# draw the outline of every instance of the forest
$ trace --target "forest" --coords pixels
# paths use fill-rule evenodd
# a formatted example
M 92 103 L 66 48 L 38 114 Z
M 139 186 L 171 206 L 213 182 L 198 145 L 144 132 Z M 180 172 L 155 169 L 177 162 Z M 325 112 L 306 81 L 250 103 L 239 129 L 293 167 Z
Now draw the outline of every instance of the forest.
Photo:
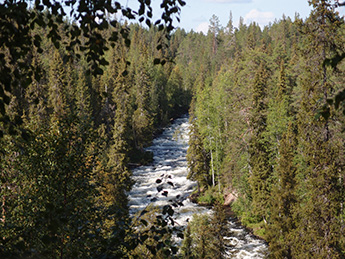
M 307 19 L 285 16 L 262 29 L 257 23 L 245 24 L 242 17 L 235 28 L 230 10 L 228 24 L 224 27 L 215 15 L 211 16 L 208 34 L 204 34 L 173 27 L 171 16 L 179 12 L 185 1 L 163 1 L 163 21 L 153 22 L 149 1 L 139 1 L 141 9 L 136 13 L 122 7 L 116 2 L 115 9 L 106 1 L 79 7 L 78 11 L 85 14 L 78 23 L 65 17 L 60 6 L 49 1 L 35 1 L 34 7 L 29 8 L 25 1 L 5 1 L 0 6 L 0 258 L 223 258 L 223 241 L 219 234 L 224 226 L 224 198 L 230 194 L 235 198 L 230 208 L 241 222 L 269 244 L 269 258 L 345 258 L 345 174 L 344 170 L 345 120 L 345 84 L 343 60 L 345 56 L 345 23 L 334 8 L 340 3 L 328 0 L 309 0 L 312 11 Z M 166 206 L 153 217 L 147 217 L 145 210 L 134 221 L 128 211 L 128 191 L 132 189 L 131 168 L 152 163 L 152 153 L 145 151 L 157 134 L 174 119 L 186 113 L 190 116 L 190 133 L 188 154 L 188 178 L 198 183 L 195 193 L 197 203 L 215 206 L 208 228 L 200 228 L 205 218 L 195 216 L 183 233 L 174 227 L 172 216 L 174 206 Z M 98 12 L 103 6 L 114 13 L 121 9 L 127 19 L 119 20 Z M 181 245 L 172 241 L 175 233 L 184 240 Z M 136 15 L 141 23 L 129 21 Z M 207 241 L 198 239 L 198 234 L 207 237 Z

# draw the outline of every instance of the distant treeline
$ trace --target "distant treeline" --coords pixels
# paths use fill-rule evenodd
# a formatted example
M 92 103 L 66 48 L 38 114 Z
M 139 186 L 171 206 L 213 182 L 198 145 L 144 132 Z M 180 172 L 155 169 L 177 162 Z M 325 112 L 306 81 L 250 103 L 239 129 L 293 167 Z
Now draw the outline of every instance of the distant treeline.
M 302 20 L 297 14 L 293 21 L 286 17 L 262 29 L 256 24 L 245 25 L 241 19 L 238 28 L 234 28 L 231 19 L 226 28 L 220 27 L 217 17 L 211 18 L 211 26 L 207 36 L 188 34 L 186 40 L 190 38 L 195 42 L 188 44 L 198 50 L 197 59 L 190 55 L 189 67 L 198 63 L 191 108 L 192 133 L 188 153 L 190 171 L 189 177 L 199 182 L 200 189 L 205 192 L 198 200 L 211 202 L 219 196 L 230 193 L 238 198 L 231 206 L 242 222 L 268 241 L 272 258 L 341 258 L 345 257 L 344 208 L 345 192 L 344 179 L 344 119 L 340 91 L 344 89 L 344 65 L 341 61 L 344 51 L 345 32 L 344 21 L 335 11 L 331 1 L 309 1 L 313 9 L 308 19 Z
M 0 258 L 168 258 L 177 251 L 167 224 L 173 212 L 172 206 L 154 217 L 146 211 L 132 221 L 129 216 L 127 192 L 132 188 L 130 166 L 149 163 L 153 157 L 143 149 L 150 144 L 155 133 L 176 117 L 189 111 L 191 127 L 188 155 L 189 178 L 198 181 L 201 203 L 213 203 L 231 192 L 237 198 L 231 206 L 242 222 L 268 241 L 272 258 L 341 258 L 345 257 L 344 208 L 344 124 L 345 120 L 338 92 L 344 89 L 343 63 L 345 40 L 344 20 L 335 12 L 331 1 L 310 0 L 313 10 L 307 19 L 285 17 L 262 29 L 255 23 L 246 26 L 241 17 L 237 29 L 233 25 L 231 13 L 226 27 L 221 26 L 217 17 L 212 15 L 208 35 L 176 29 L 167 39 L 162 30 L 153 26 L 149 29 L 136 24 L 117 23 L 99 32 L 104 39 L 111 36 L 114 31 L 122 31 L 128 37 L 119 37 L 115 43 L 99 42 L 106 45 L 106 50 L 100 57 L 98 73 L 89 73 L 90 56 L 77 48 L 71 52 L 69 38 L 64 36 L 77 25 L 65 21 L 54 31 L 61 39 L 61 44 L 53 43 L 47 35 L 50 31 L 38 26 L 30 28 L 32 43 L 21 60 L 6 63 L 11 54 L 6 48 L 0 49 L 3 64 L 18 72 L 17 64 L 31 64 L 32 71 L 26 71 L 26 85 L 18 84 L 13 87 L 9 98 L 1 102 L 0 109 L 6 107 L 6 123 L 1 119 L 0 154 L 0 214 Z M 198 231 L 193 222 L 187 230 L 188 242 L 184 242 L 181 257 L 197 258 L 201 256 L 218 258 L 223 255 L 220 232 L 225 216 L 218 205 L 216 216 L 212 221 L 217 242 L 209 250 L 204 247 L 211 242 L 193 240 L 191 231 Z M 34 41 L 39 38 L 43 41 L 39 44 Z M 52 16 L 46 11 L 47 19 Z

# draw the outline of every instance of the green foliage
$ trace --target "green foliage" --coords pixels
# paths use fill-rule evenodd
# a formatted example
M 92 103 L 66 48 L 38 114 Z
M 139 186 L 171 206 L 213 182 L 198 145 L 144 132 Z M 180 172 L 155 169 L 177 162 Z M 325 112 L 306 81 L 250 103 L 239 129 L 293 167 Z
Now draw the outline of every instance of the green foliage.
M 204 205 L 212 205 L 216 203 L 217 202 L 221 203 L 224 202 L 222 195 L 220 194 L 219 193 L 216 187 L 208 187 L 208 189 L 201 193 L 201 194 L 198 198 L 198 203 Z
M 225 246 L 223 237 L 226 233 L 227 226 L 226 225 L 227 221 L 226 220 L 224 209 L 220 203 L 216 203 L 214 209 L 214 214 L 210 216 L 206 214 L 194 214 L 192 219 L 189 223 L 185 231 L 183 243 L 181 249 L 182 254 L 183 258 L 225 258 L 224 252 L 225 250 Z
M 9 214 L 3 215 L 6 219 L 2 229 L 4 238 L 3 240 L 4 254 L 8 253 L 13 255 L 34 257 L 81 256 L 89 256 L 93 254 L 92 248 L 96 246 L 97 239 L 90 238 L 92 234 L 96 235 L 97 223 L 97 217 L 93 212 L 94 206 L 92 202 L 94 197 L 98 195 L 94 186 L 90 184 L 89 180 L 92 173 L 92 154 L 88 154 L 85 143 L 90 142 L 85 135 L 80 134 L 74 120 L 66 118 L 65 120 L 57 122 L 50 128 L 40 130 L 29 143 L 21 143 L 26 151 L 20 158 L 14 169 L 22 172 L 13 184 L 13 188 L 19 189 L 10 195 L 11 199 L 5 204 Z M 16 245 L 19 240 L 20 246 Z M 7 250 L 14 247 L 14 250 Z
M 39 258 L 52 257 L 125 258 L 141 244 L 136 241 L 137 237 L 154 234 L 163 236 L 162 231 L 179 233 L 176 228 L 169 229 L 165 224 L 172 220 L 172 204 L 161 213 L 164 217 L 153 222 L 158 230 L 146 229 L 141 233 L 136 232 L 129 217 L 127 193 L 132 186 L 130 167 L 133 163 L 146 164 L 152 162 L 152 154 L 142 150 L 151 141 L 155 131 L 167 125 L 173 116 L 178 116 L 188 108 L 190 96 L 188 88 L 183 85 L 182 75 L 171 76 L 169 88 L 166 84 L 175 66 L 153 66 L 154 56 L 159 54 L 155 46 L 144 49 L 151 44 L 151 37 L 158 38 L 166 34 L 154 28 L 148 30 L 140 27 L 138 40 L 133 40 L 130 49 L 126 43 L 134 34 L 125 35 L 129 27 L 119 24 L 105 28 L 99 36 L 106 37 L 122 29 L 125 39 L 119 38 L 114 45 L 104 45 L 104 53 L 100 54 L 99 64 L 92 67 L 88 64 L 89 52 L 69 48 L 70 37 L 78 28 L 66 21 L 60 23 L 52 18 L 47 9 L 45 20 L 52 19 L 61 25 L 52 32 L 35 27 L 33 32 L 42 44 L 34 42 L 24 61 L 32 65 L 29 86 L 19 83 L 5 93 L 11 96 L 5 110 L 8 121 L 1 120 L 1 130 L 13 133 L 1 136 L 0 156 L 1 180 L 1 226 L 0 257 L 16 257 Z M 153 252 L 176 254 L 177 247 L 167 237 L 165 242 L 154 242 L 146 247 L 154 256 Z M 60 37 L 66 40 L 66 44 L 57 41 L 41 40 L 37 37 L 43 38 Z M 90 35 L 73 36 L 76 41 L 80 38 L 85 46 L 93 43 L 85 43 Z M 87 72 L 100 69 L 102 76 L 93 76 Z M 165 53 L 169 57 L 170 43 L 166 38 Z M 137 53 L 143 54 L 140 60 L 132 65 L 128 60 L 135 61 Z M 4 65 L 16 66 L 7 55 Z M 164 8 L 168 11 L 172 3 L 166 3 Z M 181 43 L 175 40 L 175 48 Z M 19 136 L 18 132 L 22 133 L 25 139 Z M 134 30 L 137 25 L 130 25 Z
M 198 182 L 198 190 L 200 193 L 200 187 L 206 186 L 210 183 L 209 170 L 209 162 L 210 160 L 209 155 L 204 148 L 202 140 L 199 131 L 198 133 L 197 125 L 195 120 L 193 120 L 193 116 L 190 117 L 191 126 L 190 130 L 189 147 L 187 153 L 187 159 L 189 171 L 187 178 Z
M 277 176 L 276 184 L 272 190 L 272 210 L 270 220 L 270 224 L 267 229 L 268 229 L 267 238 L 270 243 L 271 256 L 274 258 L 291 258 L 294 247 L 294 241 L 293 232 L 296 226 L 296 222 L 294 220 L 294 212 L 297 201 L 295 192 L 296 184 L 296 166 L 294 161 L 296 149 L 296 133 L 294 130 L 292 123 L 289 123 L 288 128 L 281 141 L 279 149 L 279 159 L 277 162 Z
M 253 107 L 251 117 L 251 125 L 253 133 L 250 143 L 250 174 L 249 181 L 251 189 L 252 204 L 253 208 L 253 213 L 264 218 L 266 217 L 267 213 L 268 203 L 270 195 L 270 183 L 272 174 L 272 170 L 269 164 L 269 159 L 268 144 L 264 139 L 263 135 L 266 130 L 267 121 L 267 117 L 266 113 L 267 109 L 266 98 L 266 82 L 268 78 L 263 64 L 261 64 L 258 71 L 255 76 L 253 91 Z
M 5 1 L 0 4 L 0 188 L 1 197 L 0 257 L 25 257 L 29 258 L 64 257 L 110 258 L 139 257 L 165 258 L 176 256 L 177 246 L 170 240 L 177 226 L 172 226 L 175 205 L 179 206 L 178 200 L 163 207 L 162 214 L 152 214 L 145 210 L 132 223 L 128 214 L 127 193 L 132 186 L 130 166 L 152 162 L 152 154 L 143 151 L 156 133 L 174 118 L 189 110 L 191 123 L 188 156 L 189 179 L 196 180 L 203 194 L 199 198 L 200 203 L 213 204 L 222 200 L 224 190 L 235 192 L 239 195 L 232 207 L 243 223 L 265 238 L 270 244 L 271 256 L 277 258 L 344 258 L 344 153 L 344 120 L 341 110 L 344 98 L 343 84 L 344 22 L 335 11 L 331 1 L 308 1 L 313 9 L 309 18 L 304 21 L 295 16 L 295 21 L 285 17 L 262 29 L 255 23 L 245 25 L 241 18 L 238 28 L 234 28 L 231 15 L 227 28 L 222 28 L 216 15 L 212 17 L 208 35 L 173 28 L 173 18 L 185 1 L 162 1 L 163 15 L 159 21 L 153 21 L 151 1 L 140 1 L 136 12 L 115 1 L 111 6 L 104 0 L 90 4 L 83 1 L 66 3 L 75 22 L 64 20 L 66 9 L 59 3 L 36 1 L 30 10 L 25 2 Z M 182 253 L 186 258 L 222 257 L 224 248 L 221 237 L 224 225 L 220 206 L 216 206 L 214 217 L 196 216 L 185 232 Z M 122 23 L 111 16 L 119 11 L 130 20 L 136 18 L 144 25 Z
M 10 103 L 11 95 L 19 84 L 25 88 L 31 83 L 33 73 L 39 82 L 41 72 L 29 62 L 25 62 L 30 53 L 31 47 L 35 47 L 39 53 L 43 53 L 43 37 L 39 34 L 31 33 L 36 29 L 42 29 L 47 32 L 44 36 L 50 39 L 54 48 L 59 49 L 63 44 L 66 50 L 64 60 L 72 60 L 81 56 L 76 50 L 82 51 L 88 63 L 87 73 L 95 76 L 104 74 L 103 66 L 110 64 L 103 55 L 109 48 L 108 42 L 113 46 L 122 39 L 127 47 L 131 42 L 128 28 L 122 25 L 116 18 L 115 14 L 120 11 L 123 16 L 130 20 L 138 18 L 142 24 L 143 20 L 148 27 L 154 27 L 164 34 L 162 38 L 170 39 L 170 34 L 174 29 L 174 16 L 178 20 L 181 9 L 186 3 L 180 0 L 163 1 L 161 5 L 162 13 L 162 19 L 153 22 L 153 12 L 150 1 L 138 1 L 140 5 L 137 11 L 122 5 L 117 1 L 110 4 L 104 0 L 91 4 L 85 0 L 77 1 L 66 1 L 63 6 L 60 2 L 43 1 L 45 2 L 36 1 L 31 8 L 26 2 L 6 1 L 1 2 L 0 9 L 1 41 L 0 86 L 0 111 L 2 121 L 5 127 L 0 131 L 0 135 L 4 135 L 4 131 L 14 134 L 13 124 L 20 126 L 17 121 L 11 121 L 5 107 Z M 65 20 L 67 9 L 74 24 L 67 24 Z M 160 62 L 165 64 L 165 58 Z M 109 32 L 109 28 L 114 29 Z
M 199 38 L 187 35 L 186 40 L 191 41 L 202 50 L 197 58 L 192 53 L 184 54 L 179 61 L 191 70 L 193 65 L 185 65 L 192 60 L 200 66 L 198 72 L 194 77 L 194 97 L 191 109 L 193 118 L 191 130 L 189 157 L 190 174 L 201 184 L 204 173 L 201 150 L 209 154 L 208 170 L 211 181 L 202 183 L 220 187 L 219 194 L 224 190 L 238 193 L 237 200 L 232 203 L 233 210 L 244 224 L 253 228 L 254 232 L 266 238 L 270 243 L 271 257 L 276 258 L 318 258 L 327 257 L 342 258 L 344 249 L 343 229 L 339 220 L 344 215 L 343 204 L 343 154 L 341 147 L 344 141 L 343 128 L 344 121 L 341 112 L 344 81 L 342 75 L 344 68 L 342 60 L 344 37 L 344 22 L 334 10 L 334 5 L 329 1 L 309 1 L 313 9 L 309 18 L 304 21 L 297 16 L 294 21 L 285 17 L 262 30 L 254 23 L 246 26 L 241 19 L 238 28 L 232 28 L 232 21 L 229 22 L 228 31 L 218 26 L 216 17 L 212 17 L 213 29 L 204 39 L 205 48 L 201 48 Z M 205 195 L 200 199 L 210 203 L 214 197 L 206 187 Z

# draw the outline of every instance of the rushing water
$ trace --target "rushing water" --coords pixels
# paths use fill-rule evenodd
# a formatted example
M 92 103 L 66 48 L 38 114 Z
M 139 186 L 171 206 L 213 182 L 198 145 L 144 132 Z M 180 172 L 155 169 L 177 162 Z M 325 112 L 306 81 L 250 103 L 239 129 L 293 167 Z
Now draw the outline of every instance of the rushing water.
M 188 129 L 189 125 L 187 116 L 174 120 L 172 125 L 165 129 L 161 135 L 154 139 L 153 145 L 146 150 L 153 152 L 154 156 L 154 161 L 152 165 L 139 167 L 133 170 L 133 180 L 136 182 L 129 194 L 130 202 L 130 212 L 133 214 L 145 208 L 149 204 L 160 206 L 167 204 L 170 199 L 177 196 L 182 197 L 183 202 L 183 206 L 178 209 L 176 215 L 176 220 L 180 225 L 185 226 L 194 213 L 211 213 L 210 209 L 200 206 L 189 201 L 188 197 L 191 193 L 196 185 L 196 183 L 187 179 L 187 167 L 186 154 L 188 146 Z M 256 238 L 238 223 L 235 219 L 229 218 L 228 225 L 229 229 L 228 233 L 224 238 L 227 244 L 227 249 L 226 253 L 229 258 L 264 258 L 267 251 L 267 247 L 264 241 Z M 156 179 L 167 179 L 159 185 L 163 190 L 168 192 L 168 197 L 158 194 Z

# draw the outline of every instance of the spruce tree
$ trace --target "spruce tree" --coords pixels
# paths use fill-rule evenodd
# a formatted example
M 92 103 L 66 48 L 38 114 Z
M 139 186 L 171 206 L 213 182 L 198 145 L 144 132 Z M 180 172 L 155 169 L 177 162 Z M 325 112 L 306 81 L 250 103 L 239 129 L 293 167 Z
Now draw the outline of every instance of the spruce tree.
M 153 133 L 153 116 L 151 113 L 151 103 L 150 96 L 151 80 L 146 63 L 145 58 L 141 58 L 135 72 L 134 79 L 135 87 L 134 85 L 135 93 L 135 102 L 136 110 L 134 111 L 132 120 L 133 122 L 134 140 L 137 148 L 141 150 L 151 142 Z M 147 60 L 147 55 L 142 54 Z
M 267 116 L 267 106 L 266 102 L 267 94 L 267 87 L 266 83 L 268 78 L 267 72 L 263 64 L 261 64 L 255 76 L 253 88 L 253 105 L 251 115 L 251 123 L 252 137 L 250 141 L 250 174 L 249 179 L 251 190 L 252 205 L 253 209 L 252 211 L 254 215 L 258 216 L 261 220 L 266 218 L 269 208 L 270 189 L 271 189 L 270 183 L 272 174 L 270 165 L 269 164 L 268 142 L 264 140 L 264 134 L 266 130 Z
M 292 258 L 292 250 L 294 245 L 293 238 L 294 230 L 296 226 L 296 222 L 294 220 L 294 211 L 297 200 L 295 191 L 296 185 L 296 169 L 295 160 L 297 143 L 296 140 L 296 135 L 293 124 L 290 122 L 286 131 L 283 135 L 279 147 L 279 155 L 277 159 L 276 178 L 276 183 L 272 189 L 272 194 L 270 223 L 267 228 L 267 235 L 272 258 Z
M 209 166 L 210 160 L 209 154 L 204 147 L 202 138 L 198 130 L 198 127 L 196 122 L 196 118 L 192 115 L 190 118 L 190 120 L 189 145 L 187 152 L 188 173 L 187 178 L 198 182 L 198 192 L 200 192 L 200 187 L 207 186 L 210 184 L 209 170 L 210 170 Z
M 46 75 L 43 70 L 43 63 L 40 56 L 36 51 L 33 51 L 32 58 L 32 64 L 36 69 L 36 74 L 33 74 L 31 84 L 27 88 L 25 92 L 25 98 L 28 106 L 25 110 L 25 117 L 27 122 L 31 123 L 31 130 L 38 128 L 48 122 L 47 106 L 48 92 L 46 81 Z
M 337 14 L 333 11 L 330 1 L 322 1 L 316 0 L 311 2 L 314 9 L 302 27 L 306 33 L 302 55 L 304 66 L 303 74 L 300 81 L 302 90 L 301 103 L 297 116 L 298 128 L 298 145 L 299 156 L 297 189 L 299 205 L 295 213 L 297 222 L 297 227 L 295 232 L 294 248 L 292 252 L 294 257 L 317 258 L 344 258 L 343 236 L 344 236 L 341 217 L 343 213 L 344 191 L 342 179 L 343 163 L 341 158 L 342 150 L 334 131 L 337 118 L 335 113 L 332 121 L 326 121 L 321 117 L 316 116 L 316 112 L 320 109 L 322 104 L 319 100 L 325 100 L 335 87 L 331 80 L 331 74 L 323 65 L 325 58 L 332 53 L 332 47 L 335 43 L 338 27 L 334 23 L 338 21 Z
M 100 168 L 100 180 L 102 185 L 101 190 L 102 200 L 106 210 L 106 217 L 104 227 L 108 237 L 108 242 L 107 246 L 108 252 L 108 256 L 118 257 L 123 257 L 127 227 L 129 219 L 128 214 L 128 200 L 127 193 L 132 187 L 131 173 L 127 166 L 129 161 L 129 143 L 131 134 L 130 131 L 131 117 L 129 111 L 130 106 L 129 101 L 128 86 L 125 75 L 119 71 L 113 83 L 114 89 L 112 99 L 115 105 L 115 114 L 111 142 L 107 151 L 106 158 Z M 125 62 L 119 62 L 117 67 L 123 72 L 125 68 Z
M 54 117 L 58 117 L 63 116 L 67 114 L 67 101 L 66 90 L 68 82 L 67 77 L 66 69 L 62 59 L 58 50 L 53 51 L 53 57 L 50 62 L 49 70 L 48 75 L 48 91 L 49 95 L 48 100 L 48 105 L 50 112 Z

